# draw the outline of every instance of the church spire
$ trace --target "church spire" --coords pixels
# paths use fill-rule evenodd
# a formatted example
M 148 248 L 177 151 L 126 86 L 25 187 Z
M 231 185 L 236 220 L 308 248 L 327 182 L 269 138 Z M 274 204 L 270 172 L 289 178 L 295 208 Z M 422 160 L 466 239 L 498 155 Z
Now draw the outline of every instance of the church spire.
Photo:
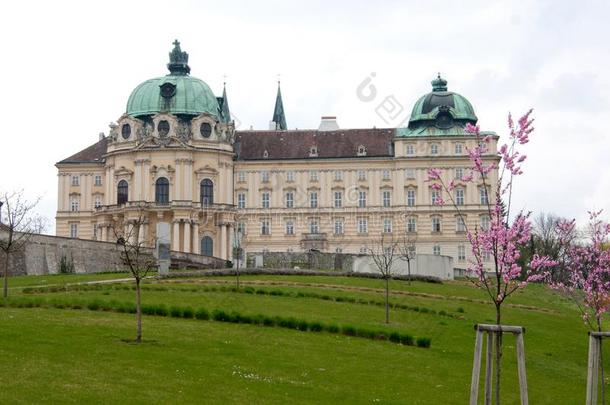
M 273 117 L 272 122 L 274 125 L 274 129 L 279 130 L 287 130 L 287 126 L 282 99 L 280 87 L 280 82 L 278 79 L 278 87 Z
M 222 122 L 227 123 L 231 122 L 231 117 L 228 100 L 226 90 L 226 82 L 224 82 L 223 85 L 222 103 L 221 110 L 221 116 Z

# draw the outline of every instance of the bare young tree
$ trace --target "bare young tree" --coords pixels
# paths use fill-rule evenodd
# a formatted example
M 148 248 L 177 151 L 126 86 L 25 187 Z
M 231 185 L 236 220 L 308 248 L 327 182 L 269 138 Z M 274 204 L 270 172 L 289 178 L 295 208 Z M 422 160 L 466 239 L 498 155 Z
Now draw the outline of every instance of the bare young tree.
M 236 287 L 239 291 L 240 285 L 240 263 L 242 259 L 244 252 L 243 246 L 244 242 L 244 237 L 242 229 L 236 226 L 234 234 L 233 247 L 233 255 L 235 259 L 236 268 Z
M 410 285 L 411 281 L 411 262 L 415 260 L 416 254 L 416 234 L 412 232 L 405 232 L 405 235 L 399 240 L 398 249 L 398 257 L 402 259 L 407 262 L 408 282 Z
M 371 257 L 377 269 L 381 274 L 385 282 L 385 323 L 389 323 L 389 281 L 393 273 L 393 263 L 399 255 L 399 243 L 393 238 L 391 234 L 381 233 L 380 237 L 373 240 L 371 246 L 368 250 Z
M 0 195 L 0 250 L 4 255 L 5 264 L 3 274 L 3 297 L 8 298 L 8 276 L 10 256 L 14 253 L 22 250 L 34 234 L 41 233 L 45 227 L 45 220 L 33 211 L 40 201 L 40 197 L 32 201 L 25 200 L 23 190 L 15 192 L 5 192 Z
M 141 299 L 141 282 L 156 265 L 156 261 L 150 252 L 146 251 L 144 235 L 139 234 L 141 233 L 146 220 L 141 211 L 137 217 L 128 219 L 112 225 L 113 232 L 121 251 L 122 260 L 126 265 L 135 281 L 136 291 L 136 314 L 137 330 L 135 342 L 140 344 L 142 340 L 142 322 Z

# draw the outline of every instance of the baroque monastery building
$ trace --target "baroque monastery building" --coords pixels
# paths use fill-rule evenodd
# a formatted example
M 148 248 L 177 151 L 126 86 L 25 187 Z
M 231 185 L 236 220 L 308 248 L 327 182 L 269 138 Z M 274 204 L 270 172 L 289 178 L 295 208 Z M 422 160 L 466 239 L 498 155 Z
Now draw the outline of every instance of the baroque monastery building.
M 239 237 L 246 252 L 300 252 L 314 249 L 325 252 L 366 253 L 372 239 L 384 232 L 399 239 L 407 234 L 416 240 L 416 252 L 452 256 L 456 267 L 466 268 L 470 252 L 463 225 L 452 205 L 439 206 L 432 204 L 435 198 L 450 199 L 432 188 L 426 180 L 428 168 L 444 168 L 444 182 L 456 181 L 457 186 L 452 197 L 465 215 L 469 226 L 486 226 L 489 221 L 484 204 L 488 195 L 482 183 L 461 183 L 459 179 L 469 173 L 468 149 L 476 144 L 476 138 L 463 130 L 467 123 L 476 124 L 477 120 L 473 107 L 465 97 L 447 90 L 447 81 L 439 77 L 432 81 L 432 91 L 416 100 L 407 128 L 340 129 L 333 117 L 325 117 L 317 130 L 288 130 L 279 86 L 270 130 L 235 130 L 225 88 L 221 97 L 216 97 L 206 82 L 189 75 L 188 56 L 176 41 L 170 56 L 169 75 L 147 80 L 136 87 L 128 98 L 126 111 L 97 143 L 57 163 L 58 185 L 57 236 L 115 242 L 115 230 L 138 218 L 145 218 L 136 237 L 150 247 L 156 246 L 158 223 L 168 223 L 171 230 L 171 249 L 231 260 L 234 240 Z M 486 159 L 496 161 L 497 134 L 488 132 L 491 138 Z M 497 172 L 492 170 L 488 183 L 495 184 Z

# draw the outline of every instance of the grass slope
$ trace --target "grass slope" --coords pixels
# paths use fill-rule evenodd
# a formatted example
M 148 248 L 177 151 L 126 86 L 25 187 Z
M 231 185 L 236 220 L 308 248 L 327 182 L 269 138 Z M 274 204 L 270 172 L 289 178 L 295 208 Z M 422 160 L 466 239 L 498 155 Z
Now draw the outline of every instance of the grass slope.
M 381 280 L 333 277 L 283 276 L 244 276 L 244 285 L 267 292 L 250 294 L 232 292 L 225 284 L 234 282 L 228 277 L 146 282 L 142 303 L 150 305 L 185 306 L 288 317 L 367 328 L 395 330 L 433 339 L 431 347 L 426 349 L 346 336 L 198 320 L 144 316 L 144 344 L 137 346 L 124 341 L 134 336 L 135 323 L 132 315 L 83 310 L 32 308 L 0 308 L 0 378 L 3 382 L 0 397 L 2 403 L 78 402 L 155 403 L 181 402 L 232 403 L 330 403 L 343 402 L 354 403 L 467 404 L 474 342 L 473 323 L 492 321 L 494 309 L 483 302 L 484 294 L 465 282 L 439 284 L 392 282 L 392 302 L 421 310 L 393 309 L 389 327 L 383 323 L 383 306 L 337 301 L 336 297 L 353 298 L 363 302 L 382 299 Z M 506 324 L 525 325 L 526 360 L 531 404 L 579 403 L 583 401 L 586 376 L 587 332 L 573 306 L 542 286 L 531 286 L 510 300 L 516 305 L 505 309 Z M 48 299 L 133 302 L 134 293 L 124 285 L 101 285 L 99 289 L 77 288 L 68 291 L 23 293 L 17 288 L 11 293 Z M 513 336 L 505 337 L 503 403 L 518 403 L 517 379 Z M 21 286 L 53 284 L 32 278 L 18 282 Z M 78 282 L 69 276 L 53 279 L 58 284 Z M 317 297 L 296 297 L 300 293 L 314 293 Z M 271 295 L 271 291 L 281 291 L 284 295 Z

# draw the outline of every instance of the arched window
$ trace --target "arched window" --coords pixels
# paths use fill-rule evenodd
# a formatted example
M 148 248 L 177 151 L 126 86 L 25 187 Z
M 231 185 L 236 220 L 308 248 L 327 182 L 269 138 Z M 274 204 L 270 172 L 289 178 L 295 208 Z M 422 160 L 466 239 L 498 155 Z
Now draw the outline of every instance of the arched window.
M 161 177 L 156 180 L 155 187 L 155 202 L 159 204 L 169 204 L 169 183 L 168 179 L 164 177 Z
M 201 181 L 200 186 L 200 196 L 201 204 L 204 205 L 208 205 L 213 203 L 213 182 L 209 179 L 205 179 Z
M 118 183 L 117 192 L 117 204 L 119 205 L 127 203 L 128 199 L 128 184 L 126 180 L 122 180 Z
M 201 254 L 207 256 L 213 256 L 213 242 L 212 238 L 208 236 L 204 236 L 201 241 Z

